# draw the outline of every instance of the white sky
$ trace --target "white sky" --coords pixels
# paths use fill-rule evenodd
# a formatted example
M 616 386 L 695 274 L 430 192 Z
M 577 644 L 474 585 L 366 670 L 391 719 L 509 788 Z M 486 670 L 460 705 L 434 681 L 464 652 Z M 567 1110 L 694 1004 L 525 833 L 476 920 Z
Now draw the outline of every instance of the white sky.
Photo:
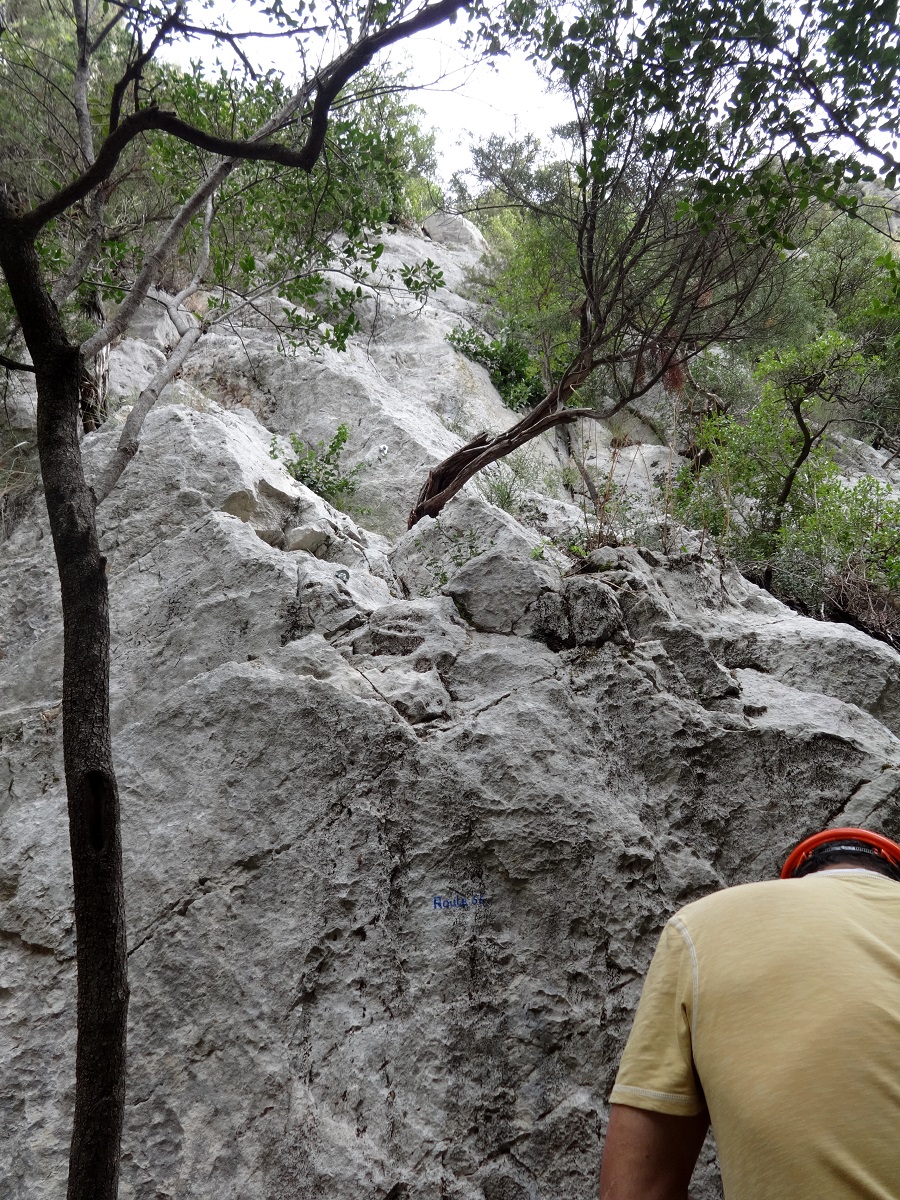
M 464 169 L 469 161 L 468 145 L 495 132 L 506 135 L 534 133 L 546 144 L 550 141 L 550 128 L 572 119 L 572 109 L 564 97 L 548 93 L 534 68 L 522 54 L 498 58 L 492 63 L 467 63 L 455 40 L 453 27 L 418 36 L 414 50 L 398 52 L 394 61 L 399 65 L 405 56 L 410 63 L 410 77 L 426 85 L 445 76 L 442 81 L 415 93 L 412 99 L 426 111 L 428 121 L 435 128 L 441 173 L 447 177 L 455 170 Z
M 421 33 L 388 51 L 392 68 L 408 70 L 410 82 L 417 86 L 410 98 L 427 113 L 423 124 L 432 126 L 436 131 L 439 171 L 444 180 L 469 164 L 469 143 L 495 133 L 506 135 L 530 132 L 549 143 L 549 129 L 571 118 L 571 110 L 564 98 L 547 93 L 536 71 L 522 54 L 497 58 L 493 64 L 473 61 L 458 45 L 466 24 L 459 20 L 456 25 L 447 24 Z M 288 42 L 260 40 L 243 43 L 251 60 L 264 66 L 273 66 L 291 76 L 295 57 Z M 227 14 L 232 31 L 263 27 L 247 0 L 217 0 L 216 8 Z M 194 57 L 212 66 L 217 55 L 208 39 L 198 39 L 170 48 L 165 56 L 186 66 Z M 223 62 L 231 62 L 225 46 L 218 53 Z

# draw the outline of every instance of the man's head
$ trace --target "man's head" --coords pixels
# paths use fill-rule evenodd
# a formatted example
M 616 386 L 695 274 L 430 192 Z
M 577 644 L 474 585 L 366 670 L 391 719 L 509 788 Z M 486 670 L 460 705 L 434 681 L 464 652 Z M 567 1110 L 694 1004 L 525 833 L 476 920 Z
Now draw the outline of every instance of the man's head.
M 795 878 L 837 867 L 860 867 L 876 871 L 900 882 L 900 846 L 882 835 L 854 827 L 844 827 L 823 831 L 805 839 L 796 846 L 787 859 L 781 873 L 781 878 Z

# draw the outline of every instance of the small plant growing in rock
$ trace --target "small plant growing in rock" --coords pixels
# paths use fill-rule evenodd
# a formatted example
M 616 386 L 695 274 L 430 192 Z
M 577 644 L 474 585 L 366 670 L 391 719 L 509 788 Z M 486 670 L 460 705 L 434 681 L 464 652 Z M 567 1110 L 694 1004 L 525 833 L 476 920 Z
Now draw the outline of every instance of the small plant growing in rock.
M 362 468 L 361 463 L 342 474 L 340 460 L 349 435 L 347 426 L 341 423 L 327 447 L 323 441 L 313 445 L 305 442 L 297 433 L 289 433 L 289 439 L 294 458 L 290 457 L 279 445 L 277 436 L 273 434 L 270 446 L 270 457 L 281 461 L 292 477 L 328 501 L 335 503 L 352 494 L 358 486 L 357 478 Z
M 519 512 L 527 491 L 539 487 L 541 480 L 541 463 L 528 447 L 514 452 L 502 461 L 494 463 L 483 469 L 475 479 L 475 487 L 487 501 L 512 514 Z
M 484 366 L 506 405 L 515 411 L 523 410 L 542 400 L 546 392 L 537 367 L 532 361 L 527 349 L 511 329 L 506 329 L 497 337 L 489 340 L 476 331 L 457 325 L 446 338 L 453 347 L 470 359 Z
M 481 547 L 476 530 L 470 527 L 464 530 L 446 531 L 437 520 L 433 532 L 435 539 L 427 543 L 424 539 L 419 538 L 414 541 L 416 547 L 424 556 L 424 566 L 432 576 L 433 584 L 423 595 L 432 594 L 432 589 L 437 590 L 449 581 L 451 574 L 451 567 L 458 570 L 473 558 L 477 557 L 491 547 Z

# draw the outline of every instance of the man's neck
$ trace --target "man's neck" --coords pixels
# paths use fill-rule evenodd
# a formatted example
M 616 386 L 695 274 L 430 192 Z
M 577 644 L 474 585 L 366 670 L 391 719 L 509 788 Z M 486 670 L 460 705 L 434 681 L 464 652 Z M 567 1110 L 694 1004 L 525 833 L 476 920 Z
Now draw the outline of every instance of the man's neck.
M 841 865 L 829 865 L 821 868 L 813 874 L 820 875 L 828 873 L 857 874 L 864 874 L 884 878 L 890 878 L 882 872 L 871 868 Z

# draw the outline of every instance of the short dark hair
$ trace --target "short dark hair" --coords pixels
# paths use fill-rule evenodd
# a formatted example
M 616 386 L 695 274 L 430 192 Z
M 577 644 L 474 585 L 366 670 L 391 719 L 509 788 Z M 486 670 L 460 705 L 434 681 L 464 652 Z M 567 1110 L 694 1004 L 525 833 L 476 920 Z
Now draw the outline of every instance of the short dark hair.
M 795 877 L 800 877 L 815 873 L 828 867 L 841 866 L 871 870 L 894 880 L 900 882 L 900 869 L 865 844 L 850 845 L 839 842 L 825 844 L 815 849 L 803 865 L 795 873 Z

